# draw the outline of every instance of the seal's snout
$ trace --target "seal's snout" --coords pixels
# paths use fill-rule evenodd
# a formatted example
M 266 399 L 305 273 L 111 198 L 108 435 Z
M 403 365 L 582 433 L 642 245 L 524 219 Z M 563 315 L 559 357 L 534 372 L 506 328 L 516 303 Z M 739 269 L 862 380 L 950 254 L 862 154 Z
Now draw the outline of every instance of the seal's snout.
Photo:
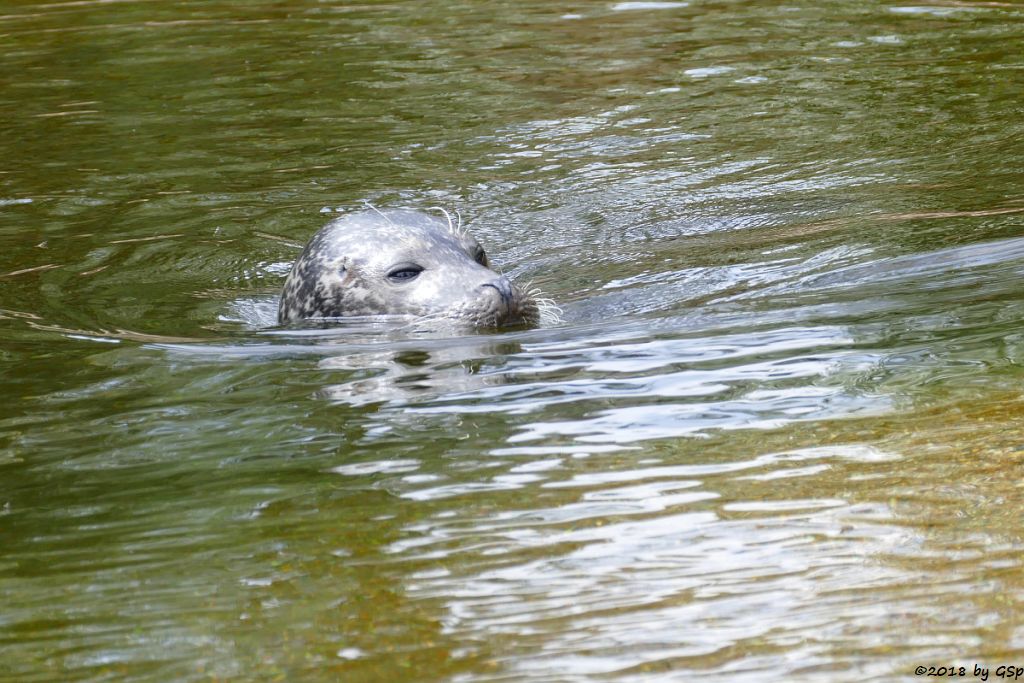
M 485 296 L 486 313 L 480 317 L 482 323 L 498 326 L 512 324 L 535 323 L 538 316 L 536 304 L 531 298 L 527 296 L 505 276 L 501 276 L 481 285 L 480 289 Z
M 511 309 L 516 298 L 516 293 L 510 280 L 506 276 L 502 276 L 488 283 L 482 285 L 483 288 L 492 288 L 497 291 L 503 305 L 507 309 Z

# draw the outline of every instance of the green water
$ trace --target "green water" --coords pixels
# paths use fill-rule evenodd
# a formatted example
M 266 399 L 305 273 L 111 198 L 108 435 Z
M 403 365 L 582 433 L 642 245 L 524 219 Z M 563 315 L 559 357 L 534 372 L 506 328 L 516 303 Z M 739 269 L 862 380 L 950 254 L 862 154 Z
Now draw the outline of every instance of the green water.
M 965 666 L 1024 666 L 1024 393 L 1024 6 L 1018 2 L 511 2 L 30 2 L 7 0 L 0 5 L 0 680 L 20 681 L 818 681 L 921 680 L 914 667 Z M 534 283 L 563 308 L 562 322 L 533 330 L 448 337 L 362 324 L 323 330 L 275 328 L 275 296 L 300 245 L 327 219 L 365 205 L 454 208 L 510 278 Z

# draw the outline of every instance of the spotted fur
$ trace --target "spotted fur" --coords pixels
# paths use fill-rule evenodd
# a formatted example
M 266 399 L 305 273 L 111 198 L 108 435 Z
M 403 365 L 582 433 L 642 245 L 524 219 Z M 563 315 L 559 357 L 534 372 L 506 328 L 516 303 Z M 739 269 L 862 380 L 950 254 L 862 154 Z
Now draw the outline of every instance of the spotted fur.
M 396 314 L 449 318 L 478 328 L 520 324 L 536 325 L 540 314 L 536 299 L 493 270 L 478 242 L 445 214 L 445 219 L 410 210 L 380 210 L 373 208 L 338 218 L 320 229 L 311 239 L 294 264 L 284 284 L 278 311 L 279 323 L 286 324 L 305 319 L 321 319 L 363 315 Z M 406 282 L 396 282 L 388 274 L 406 265 L 422 268 L 418 275 Z

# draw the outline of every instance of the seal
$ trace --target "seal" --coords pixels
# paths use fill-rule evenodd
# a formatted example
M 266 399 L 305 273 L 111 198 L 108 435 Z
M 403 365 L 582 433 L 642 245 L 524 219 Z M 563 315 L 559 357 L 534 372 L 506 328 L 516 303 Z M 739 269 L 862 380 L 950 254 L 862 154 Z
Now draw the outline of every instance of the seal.
M 278 310 L 278 323 L 287 324 L 306 319 L 327 319 L 353 316 L 391 314 L 448 319 L 476 328 L 537 324 L 541 316 L 537 299 L 514 285 L 509 279 L 493 270 L 484 250 L 474 238 L 453 223 L 419 211 L 395 209 L 381 211 L 373 208 L 340 217 L 321 228 L 308 242 L 285 280 Z

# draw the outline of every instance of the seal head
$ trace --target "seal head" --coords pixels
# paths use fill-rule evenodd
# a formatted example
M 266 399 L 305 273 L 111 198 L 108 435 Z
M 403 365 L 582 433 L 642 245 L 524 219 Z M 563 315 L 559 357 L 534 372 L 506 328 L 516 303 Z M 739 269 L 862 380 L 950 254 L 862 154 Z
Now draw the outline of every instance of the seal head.
M 278 312 L 279 323 L 285 324 L 305 319 L 321 319 L 367 315 L 394 314 L 446 318 L 475 327 L 537 324 L 539 317 L 538 304 L 504 276 L 492 270 L 484 250 L 474 238 L 445 220 L 413 210 L 368 210 L 340 217 L 320 229 L 304 248 L 285 281 Z

